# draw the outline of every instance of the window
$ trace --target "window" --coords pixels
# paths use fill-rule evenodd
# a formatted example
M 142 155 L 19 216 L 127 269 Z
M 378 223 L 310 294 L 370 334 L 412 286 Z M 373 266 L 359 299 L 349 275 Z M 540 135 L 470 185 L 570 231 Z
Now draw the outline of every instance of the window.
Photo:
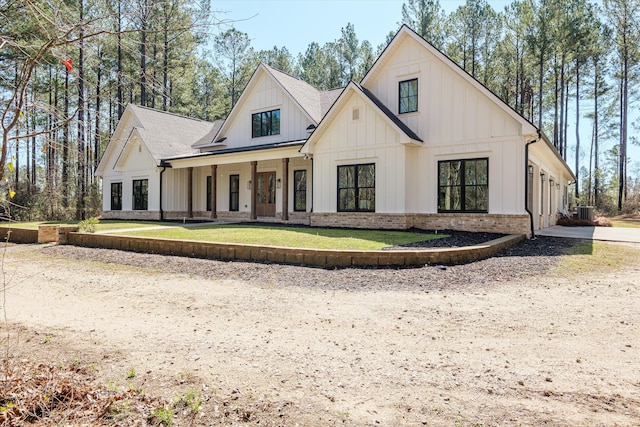
M 400 114 L 413 112 L 418 111 L 418 79 L 410 79 L 412 80 L 401 81 L 399 84 L 399 112 Z
M 211 209 L 212 193 L 212 177 L 207 175 L 206 180 L 206 209 L 204 210 L 210 211 Z
M 239 211 L 239 175 L 230 175 L 229 200 L 229 211 Z
M 280 109 L 252 114 L 252 136 L 253 138 L 257 137 L 280 134 Z
M 306 199 L 307 177 L 307 170 L 295 170 L 294 173 L 294 211 L 306 211 Z
M 133 180 L 133 210 L 148 210 L 148 179 L 143 179 L 141 180 Z
M 116 183 L 111 183 L 111 210 L 122 210 L 122 182 Z
M 375 212 L 375 164 L 364 164 L 358 165 L 338 166 L 338 212 L 352 212 L 356 211 L 369 212 Z
M 450 161 L 441 161 L 438 163 L 439 185 L 439 197 L 438 212 L 482 212 L 486 213 L 488 210 L 488 158 L 483 159 L 460 160 Z

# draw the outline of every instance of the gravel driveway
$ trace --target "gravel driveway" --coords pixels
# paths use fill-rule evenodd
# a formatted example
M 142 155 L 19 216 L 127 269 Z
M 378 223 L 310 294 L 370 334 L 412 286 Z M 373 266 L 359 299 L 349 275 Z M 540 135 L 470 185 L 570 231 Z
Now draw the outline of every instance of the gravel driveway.
M 370 425 L 618 425 L 640 425 L 640 380 L 638 342 L 640 335 L 640 265 L 610 272 L 567 277 L 553 269 L 573 240 L 542 238 L 517 244 L 501 256 L 465 265 L 399 269 L 322 269 L 280 265 L 215 261 L 62 246 L 16 246 L 4 256 L 8 282 L 6 309 L 16 355 L 41 360 L 80 360 L 95 366 L 99 385 L 131 388 L 170 399 L 190 388 L 205 400 L 195 425 L 281 425 L 285 426 Z

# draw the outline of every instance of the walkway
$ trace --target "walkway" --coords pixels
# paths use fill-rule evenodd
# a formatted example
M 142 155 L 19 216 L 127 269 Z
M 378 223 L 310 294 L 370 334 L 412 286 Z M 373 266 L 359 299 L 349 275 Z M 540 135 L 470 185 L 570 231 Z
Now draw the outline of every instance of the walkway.
M 599 227 L 576 227 L 554 226 L 541 230 L 535 232 L 537 236 L 562 237 L 605 241 L 640 243 L 640 228 Z

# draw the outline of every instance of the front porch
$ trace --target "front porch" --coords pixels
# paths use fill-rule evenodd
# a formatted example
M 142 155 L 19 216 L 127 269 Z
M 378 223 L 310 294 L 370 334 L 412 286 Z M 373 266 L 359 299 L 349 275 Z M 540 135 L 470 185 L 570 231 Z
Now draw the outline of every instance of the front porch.
M 170 160 L 163 174 L 161 186 L 160 217 L 167 220 L 189 220 L 242 222 L 253 221 L 310 225 L 309 213 L 311 209 L 311 160 L 298 153 L 298 147 L 288 147 L 283 150 L 269 150 L 246 153 L 209 153 L 205 156 Z

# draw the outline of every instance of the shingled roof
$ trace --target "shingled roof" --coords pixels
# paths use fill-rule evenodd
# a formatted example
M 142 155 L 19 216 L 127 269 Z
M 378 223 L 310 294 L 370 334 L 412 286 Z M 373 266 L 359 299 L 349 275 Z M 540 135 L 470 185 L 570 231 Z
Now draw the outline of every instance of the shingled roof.
M 320 91 L 306 82 L 274 68 L 264 64 L 267 69 L 289 94 L 294 98 L 313 120 L 319 123 L 328 110 L 338 97 L 344 88 L 333 89 L 326 91 Z
M 215 134 L 222 124 L 221 120 L 211 122 L 194 119 L 170 113 L 130 104 L 129 107 L 143 127 L 136 129 L 139 133 L 157 164 L 161 164 L 161 159 L 195 153 L 190 146 L 208 134 Z

